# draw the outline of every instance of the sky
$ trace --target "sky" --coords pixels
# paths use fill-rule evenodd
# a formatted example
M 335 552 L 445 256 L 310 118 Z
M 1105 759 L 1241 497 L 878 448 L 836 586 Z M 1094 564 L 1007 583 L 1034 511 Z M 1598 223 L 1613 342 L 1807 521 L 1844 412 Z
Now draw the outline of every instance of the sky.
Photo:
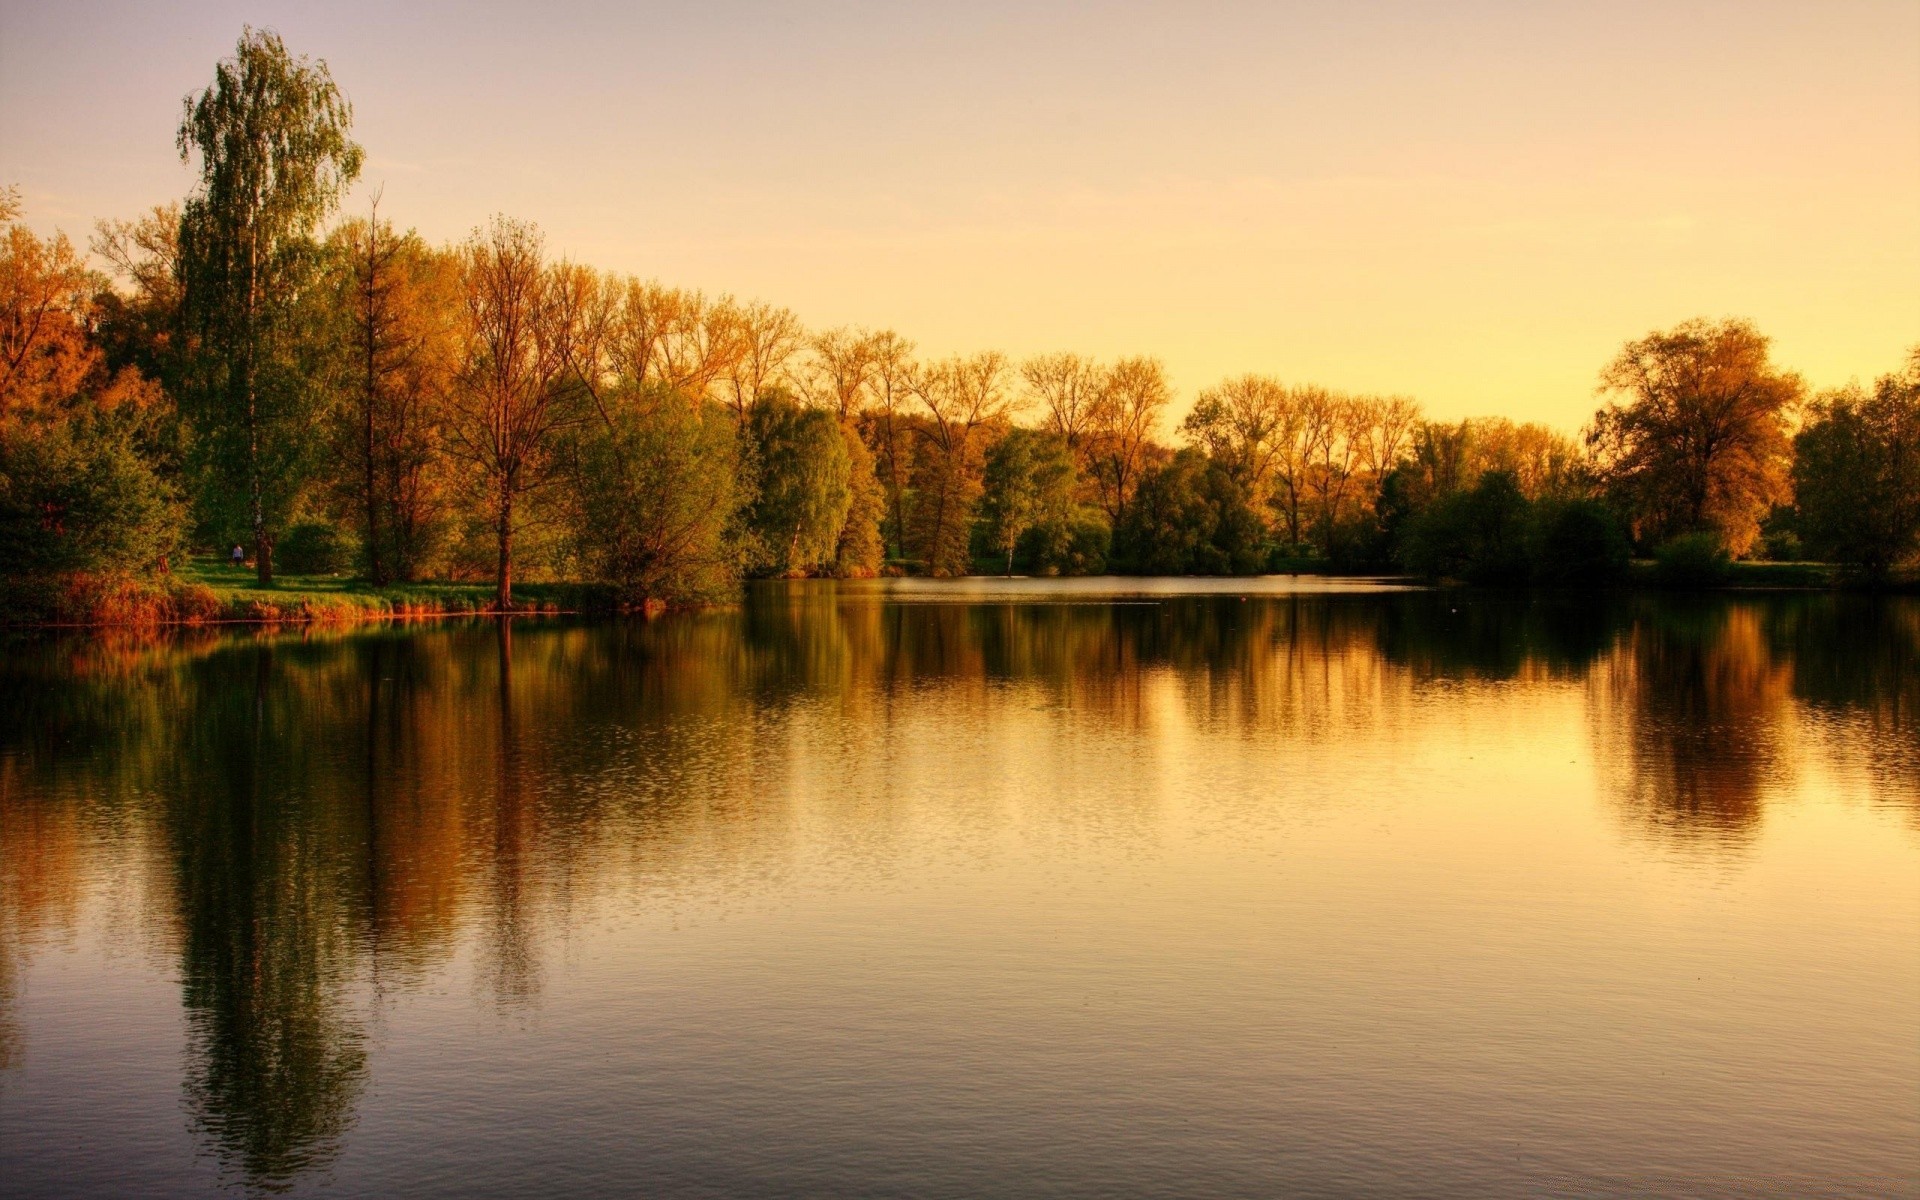
M 94 222 L 183 196 L 193 183 L 173 144 L 183 96 L 204 87 L 246 23 L 276 29 L 294 52 L 324 59 L 352 104 L 367 163 L 350 208 L 383 189 L 382 213 L 434 240 L 458 239 L 496 212 L 536 221 L 554 251 L 601 267 L 790 306 L 808 325 L 895 328 L 931 356 L 985 349 L 1161 357 L 1185 407 L 1198 389 L 1249 370 L 1348 390 L 1413 395 L 1437 418 L 1498 414 L 1577 430 L 1595 409 L 1597 374 L 1624 341 L 1696 316 L 1749 318 L 1774 339 L 1775 358 L 1821 388 L 1892 371 L 1920 337 L 1920 2 L 1562 3 L 963 4 L 773 3 L 109 3 L 0 0 L 0 182 L 20 186 L 31 226 L 83 238 Z

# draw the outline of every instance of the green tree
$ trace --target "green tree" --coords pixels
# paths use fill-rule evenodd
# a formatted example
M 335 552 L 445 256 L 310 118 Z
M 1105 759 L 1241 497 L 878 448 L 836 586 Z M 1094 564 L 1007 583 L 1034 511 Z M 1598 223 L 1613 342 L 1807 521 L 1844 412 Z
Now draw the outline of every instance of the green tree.
M 581 560 L 593 578 L 615 586 L 624 602 L 637 607 L 714 599 L 738 582 L 743 555 L 732 535 L 743 500 L 736 420 L 722 407 L 671 392 L 655 391 L 610 395 L 603 420 L 588 423 L 578 437 L 578 451 L 569 480 L 574 540 Z
M 1016 549 L 1028 532 L 1044 524 L 1066 525 L 1072 520 L 1077 471 L 1065 437 L 1052 431 L 1014 428 L 988 453 L 984 473 L 984 494 L 980 511 L 987 543 L 994 552 L 1005 557 L 1007 575 L 1012 575 Z
M 1602 478 L 1643 542 L 1659 543 L 1681 534 L 1711 531 L 1734 554 L 1744 553 L 1756 538 L 1761 517 L 1788 495 L 1788 417 L 1804 389 L 1798 376 L 1775 369 L 1768 357 L 1769 341 L 1748 322 L 1694 320 L 1627 344 L 1601 375 L 1603 391 L 1622 397 L 1598 412 L 1587 438 Z
M 764 392 L 748 411 L 745 433 L 751 445 L 758 486 L 747 518 L 757 546 L 756 567 L 771 574 L 782 575 L 808 571 L 833 561 L 851 502 L 849 453 L 835 416 L 824 409 L 803 407 L 782 391 Z
M 259 582 L 271 583 L 273 536 L 295 506 L 316 439 L 310 437 L 316 392 L 301 360 L 310 334 L 307 302 L 320 257 L 312 235 L 359 173 L 363 152 L 350 138 L 352 111 L 323 62 L 291 57 L 276 33 L 245 29 L 232 58 L 217 65 L 212 87 L 186 99 L 176 141 L 183 162 L 199 161 L 199 184 L 181 213 L 180 264 L 185 312 L 201 343 L 191 390 L 196 442 L 221 499 L 239 500 L 254 543 Z
M 1914 348 L 1903 371 L 1880 378 L 1870 395 L 1856 386 L 1823 396 L 1813 404 L 1810 418 L 1794 440 L 1793 478 L 1800 528 L 1809 545 L 1817 552 L 1860 567 L 1876 578 L 1920 552 L 1920 347 Z
M 1401 564 L 1412 572 L 1434 578 L 1459 579 L 1478 584 L 1506 585 L 1526 583 L 1530 575 L 1530 535 L 1533 515 L 1531 505 L 1510 473 L 1490 470 L 1471 489 L 1452 493 L 1433 504 L 1410 522 L 1401 542 Z
M 1252 574 L 1265 562 L 1264 527 L 1231 471 L 1192 447 L 1178 451 L 1165 465 L 1146 471 L 1113 532 L 1113 557 L 1120 568 L 1136 574 Z
M 877 574 L 884 554 L 881 525 L 886 513 L 886 493 L 877 473 L 877 464 L 853 420 L 844 420 L 839 427 L 847 451 L 849 500 L 845 518 L 836 542 L 834 566 L 835 575 L 844 578 L 867 578 Z

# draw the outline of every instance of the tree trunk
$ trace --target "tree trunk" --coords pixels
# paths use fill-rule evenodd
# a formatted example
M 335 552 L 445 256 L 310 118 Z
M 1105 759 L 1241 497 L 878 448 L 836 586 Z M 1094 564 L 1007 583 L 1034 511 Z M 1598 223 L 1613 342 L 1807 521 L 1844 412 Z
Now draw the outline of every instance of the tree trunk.
M 512 519 L 513 499 L 510 491 L 503 494 L 500 501 L 498 521 L 499 556 L 497 578 L 496 607 L 503 612 L 512 609 L 511 585 L 512 577 Z
M 250 371 L 247 386 L 248 462 L 247 466 L 251 525 L 255 551 L 257 582 L 260 587 L 270 587 L 273 581 L 271 540 L 266 529 L 261 480 L 258 459 L 258 431 L 257 411 Z
M 376 587 L 385 587 L 389 580 L 381 552 L 379 527 L 376 472 L 376 409 L 378 385 L 376 327 L 377 318 L 376 274 L 378 270 L 377 245 L 377 204 L 369 228 L 367 271 L 364 295 L 365 306 L 364 484 L 367 552 L 370 577 Z

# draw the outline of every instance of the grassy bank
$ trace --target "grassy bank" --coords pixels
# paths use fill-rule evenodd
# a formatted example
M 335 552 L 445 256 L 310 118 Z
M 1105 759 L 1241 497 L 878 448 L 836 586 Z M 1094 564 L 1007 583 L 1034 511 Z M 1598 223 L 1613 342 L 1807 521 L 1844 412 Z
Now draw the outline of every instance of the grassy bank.
M 10 583 L 0 606 L 0 624 L 52 626 L 122 626 L 225 623 L 316 624 L 498 613 L 492 583 L 419 582 L 378 588 L 363 580 L 332 576 L 280 575 L 271 587 L 259 588 L 252 570 L 208 559 L 195 559 L 168 576 L 140 581 L 92 575 L 72 575 L 53 581 Z M 611 598 L 597 587 L 562 583 L 530 583 L 515 587 L 513 613 L 550 613 L 612 609 Z
M 1859 572 L 1837 564 L 1813 562 L 1783 562 L 1737 561 L 1727 564 L 1716 580 L 1684 586 L 1681 590 L 1753 590 L 1776 589 L 1818 590 L 1854 589 L 1872 587 L 1877 590 L 1903 592 L 1920 591 L 1920 571 L 1913 568 L 1897 569 L 1887 578 L 1872 584 Z M 1651 560 L 1636 560 L 1630 566 L 1628 581 L 1631 586 L 1653 588 L 1673 588 L 1672 584 L 1663 579 L 1659 563 Z

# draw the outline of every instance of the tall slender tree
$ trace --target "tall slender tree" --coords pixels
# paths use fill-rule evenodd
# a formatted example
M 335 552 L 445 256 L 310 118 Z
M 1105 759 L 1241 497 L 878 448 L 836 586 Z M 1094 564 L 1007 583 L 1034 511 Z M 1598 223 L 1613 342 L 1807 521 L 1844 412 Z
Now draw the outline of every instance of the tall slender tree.
M 203 349 L 189 389 L 189 404 L 204 465 L 221 496 L 241 499 L 253 541 L 259 582 L 271 583 L 273 538 L 298 493 L 311 440 L 306 412 L 314 392 L 299 364 L 303 304 L 319 264 L 313 231 L 334 209 L 361 169 L 362 151 L 350 138 L 352 111 L 324 62 L 291 56 L 276 33 L 247 28 L 205 92 L 186 97 L 176 142 L 183 162 L 198 161 L 200 182 L 182 210 L 180 268 L 185 310 Z

